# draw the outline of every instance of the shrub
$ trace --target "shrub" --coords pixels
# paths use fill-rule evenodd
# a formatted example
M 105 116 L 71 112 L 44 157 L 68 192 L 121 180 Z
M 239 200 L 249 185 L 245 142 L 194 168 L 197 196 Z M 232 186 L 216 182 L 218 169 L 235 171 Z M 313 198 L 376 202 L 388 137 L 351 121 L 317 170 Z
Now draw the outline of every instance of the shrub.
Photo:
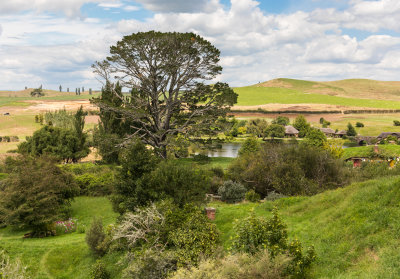
M 305 144 L 317 147 L 323 147 L 327 142 L 327 138 L 326 136 L 321 130 L 317 129 L 310 129 L 308 133 L 305 137 L 304 141 L 301 142 L 304 144 Z
M 238 152 L 239 156 L 250 153 L 256 152 L 260 150 L 260 144 L 257 139 L 258 138 L 252 137 L 250 137 L 245 140 Z
M 103 256 L 106 252 L 107 251 L 105 243 L 106 239 L 106 234 L 104 231 L 102 220 L 101 218 L 98 218 L 94 217 L 91 225 L 89 229 L 86 233 L 86 235 L 85 239 L 90 249 L 95 255 L 99 256 Z
M 68 234 L 69 233 L 75 232 L 77 228 L 77 224 L 76 220 L 68 219 L 70 220 L 62 221 L 58 221 L 55 223 L 55 227 L 56 235 Z
M 396 120 L 393 121 L 394 125 L 395 126 L 400 126 L 400 121 Z
M 355 126 L 359 128 L 364 127 L 364 124 L 360 122 L 356 122 L 356 125 Z
M 267 196 L 271 191 L 286 195 L 309 195 L 317 193 L 326 189 L 336 188 L 342 186 L 350 180 L 350 171 L 342 160 L 334 158 L 330 153 L 322 149 L 303 144 L 296 145 L 274 144 L 264 144 L 259 152 L 239 157 L 229 166 L 228 173 L 230 178 L 236 181 L 246 183 L 248 188 L 252 188 L 263 197 Z
M 188 217 L 184 222 L 181 227 L 171 232 L 169 235 L 170 240 L 176 248 L 176 251 L 178 266 L 197 265 L 201 256 L 210 256 L 216 251 L 219 235 L 215 224 L 211 223 L 209 219 L 205 215 L 201 209 L 196 208 Z
M 281 255 L 289 255 L 290 259 L 287 266 L 286 265 L 285 273 L 295 278 L 304 278 L 306 275 L 311 265 L 316 259 L 315 251 L 313 246 L 309 247 L 304 255 L 301 244 L 297 239 L 289 243 L 287 239 L 288 236 L 286 226 L 278 214 L 277 208 L 275 207 L 272 212 L 272 216 L 268 221 L 261 217 L 255 217 L 254 212 L 247 218 L 235 224 L 235 228 L 236 234 L 234 238 L 232 247 L 233 251 L 255 254 L 262 250 L 266 249 L 273 259 Z
M 192 203 L 200 204 L 204 202 L 205 198 L 205 194 L 210 187 L 210 174 L 208 171 L 201 168 L 195 168 L 186 165 L 182 166 L 175 160 L 170 161 L 165 161 L 159 164 L 155 170 L 145 175 L 139 182 L 135 190 L 134 196 L 136 199 L 136 206 L 141 206 L 149 204 L 150 202 L 170 198 L 179 206 L 182 207 L 187 203 Z
M 0 212 L 3 212 L 4 222 L 7 225 L 28 228 L 33 230 L 33 237 L 37 233 L 47 232 L 50 225 L 61 218 L 65 218 L 72 199 L 78 193 L 78 189 L 71 175 L 64 172 L 56 166 L 54 161 L 48 158 L 43 157 L 34 159 L 29 157 L 19 157 L 13 160 L 10 156 L 6 161 L 6 170 L 9 174 L 0 188 L 2 192 L 0 196 Z
M 211 159 L 207 155 L 201 154 L 197 154 L 193 156 L 193 160 L 198 163 L 203 164 L 209 163 Z
M 279 116 L 274 119 L 273 119 L 271 123 L 274 124 L 284 126 L 288 125 L 289 123 L 290 122 L 288 117 L 280 116 Z
M 148 279 L 160 279 L 167 278 L 172 272 L 176 271 L 176 257 L 174 253 L 170 251 L 166 250 L 162 251 L 158 250 L 149 249 L 146 250 L 135 258 L 124 271 L 123 278 Z
M 175 275 L 170 279 L 252 279 L 281 279 L 289 277 L 284 275 L 289 261 L 289 257 L 282 255 L 278 256 L 274 261 L 266 251 L 262 251 L 254 255 L 246 254 L 238 254 L 230 255 L 223 259 L 217 260 L 206 260 L 200 263 L 198 267 L 193 267 L 189 269 L 183 268 L 179 269 Z
M 110 274 L 109 273 L 106 269 L 106 267 L 103 261 L 99 260 L 97 260 L 93 267 L 91 271 L 90 278 L 93 279 L 107 279 L 111 278 Z
M 218 194 L 221 196 L 223 201 L 230 203 L 234 203 L 242 201 L 245 197 L 246 189 L 241 183 L 230 181 L 226 181 L 218 190 Z
M 113 189 L 113 185 L 115 182 L 114 176 L 112 172 L 107 172 L 103 173 L 86 173 L 75 177 L 75 180 L 80 188 L 80 195 L 99 196 L 103 196 L 111 194 Z
M 247 191 L 245 195 L 245 199 L 250 202 L 259 202 L 260 200 L 260 195 L 257 193 L 252 189 L 253 190 Z
M 356 130 L 355 129 L 350 122 L 349 124 L 348 122 L 347 129 L 347 136 L 356 136 L 357 134 Z

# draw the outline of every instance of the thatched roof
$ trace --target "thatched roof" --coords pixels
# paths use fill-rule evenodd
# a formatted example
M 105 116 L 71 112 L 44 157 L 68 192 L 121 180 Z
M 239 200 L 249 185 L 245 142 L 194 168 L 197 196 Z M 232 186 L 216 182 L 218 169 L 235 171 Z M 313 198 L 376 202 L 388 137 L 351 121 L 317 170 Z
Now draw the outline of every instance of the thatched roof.
M 335 134 L 335 131 L 333 129 L 329 128 L 316 128 L 322 131 L 323 133 L 328 134 Z
M 381 139 L 387 138 L 387 137 L 392 135 L 398 138 L 400 138 L 400 132 L 383 132 L 377 137 Z
M 335 133 L 337 135 L 345 135 L 348 133 L 344 130 L 342 130 Z
M 285 127 L 285 134 L 287 134 L 294 135 L 299 133 L 299 131 L 297 129 L 290 125 L 286 126 Z

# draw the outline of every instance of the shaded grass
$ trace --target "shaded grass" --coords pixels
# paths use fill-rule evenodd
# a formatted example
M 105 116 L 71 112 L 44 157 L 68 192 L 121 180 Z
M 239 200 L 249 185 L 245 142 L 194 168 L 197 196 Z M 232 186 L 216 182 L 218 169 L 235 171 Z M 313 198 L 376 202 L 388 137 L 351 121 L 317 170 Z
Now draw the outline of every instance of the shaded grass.
M 318 258 L 313 269 L 313 275 L 317 278 L 400 278 L 400 267 L 397 263 L 400 259 L 398 251 L 400 244 L 400 176 L 369 181 L 362 183 L 356 183 L 344 188 L 326 192 L 312 197 L 298 197 L 284 198 L 274 202 L 267 202 L 260 204 L 247 203 L 236 205 L 228 205 L 214 202 L 213 206 L 217 207 L 216 224 L 223 234 L 223 245 L 228 248 L 231 244 L 230 238 L 233 234 L 233 224 L 235 219 L 239 220 L 249 215 L 252 208 L 258 216 L 270 217 L 273 206 L 277 206 L 282 217 L 288 226 L 289 234 L 291 239 L 298 238 L 306 247 L 314 243 Z
M 85 241 L 85 234 L 74 233 L 65 235 L 40 239 L 23 239 L 22 236 L 27 231 L 15 230 L 8 228 L 4 228 L 0 230 L 0 249 L 5 249 L 8 254 L 13 258 L 20 258 L 24 265 L 28 265 L 28 272 L 35 278 L 89 278 L 90 270 L 96 259 L 91 253 L 88 248 Z M 72 217 L 78 219 L 78 224 L 89 226 L 94 216 L 102 217 L 105 225 L 115 222 L 117 214 L 112 211 L 110 202 L 107 197 L 78 197 L 72 204 Z M 105 260 L 109 263 L 110 268 L 114 278 L 119 278 L 120 271 L 120 267 L 116 264 L 117 258 L 114 254 L 110 254 Z
M 193 158 L 182 158 L 178 159 L 179 164 L 186 165 L 191 165 L 204 167 L 209 168 L 216 167 L 220 167 L 224 169 L 227 169 L 229 165 L 235 158 L 225 157 L 210 157 L 210 161 L 207 163 L 203 163 L 205 164 L 195 162 Z

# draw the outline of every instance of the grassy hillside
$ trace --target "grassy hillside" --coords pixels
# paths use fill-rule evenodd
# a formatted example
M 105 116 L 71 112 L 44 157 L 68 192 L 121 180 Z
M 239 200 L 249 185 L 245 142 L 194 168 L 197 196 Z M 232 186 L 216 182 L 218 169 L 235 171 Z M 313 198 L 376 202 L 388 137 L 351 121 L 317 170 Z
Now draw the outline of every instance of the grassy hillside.
M 28 266 L 28 272 L 33 275 L 33 278 L 41 278 L 45 279 L 56 278 L 80 278 L 84 279 L 89 278 L 90 270 L 96 259 L 91 253 L 88 248 L 85 241 L 85 234 L 81 234 L 77 232 L 60 236 L 37 239 L 22 239 L 24 231 L 13 231 L 8 228 L 0 229 L 0 249 L 4 249 L 12 258 L 18 257 L 22 260 L 23 264 Z M 110 201 L 105 197 L 80 197 L 75 199 L 72 205 L 72 212 L 73 218 L 78 220 L 78 224 L 82 224 L 87 228 L 91 223 L 93 216 L 102 217 L 104 224 L 114 223 L 117 215 L 112 211 Z M 114 259 L 112 254 L 105 260 L 110 263 L 110 267 L 116 270 L 110 270 L 114 273 L 112 278 L 116 278 L 120 271 L 115 263 L 119 259 Z
M 327 82 L 319 82 L 281 78 L 250 86 L 235 88 L 235 90 L 239 95 L 238 106 L 251 106 L 275 103 L 280 104 L 323 104 L 337 106 L 385 109 L 400 109 L 400 82 L 391 82 L 368 80 L 355 79 Z
M 286 198 L 273 202 L 268 202 L 261 204 L 253 204 L 227 205 L 220 203 L 213 204 L 217 209 L 216 222 L 219 228 L 223 233 L 223 242 L 225 247 L 230 247 L 230 238 L 233 234 L 233 222 L 248 216 L 253 208 L 257 215 L 269 217 L 274 205 L 278 206 L 281 215 L 287 225 L 291 238 L 297 237 L 306 247 L 314 243 L 318 258 L 314 266 L 313 271 L 315 278 L 400 278 L 399 251 L 400 246 L 400 177 L 393 177 L 353 184 L 345 188 L 327 192 L 311 197 L 300 197 Z
M 344 149 L 344 153 L 342 157 L 345 159 L 352 157 L 369 157 L 375 155 L 373 149 L 374 151 L 374 146 L 361 146 L 359 147 L 352 147 L 346 148 Z M 385 156 L 386 157 L 400 157 L 400 145 L 379 145 L 378 150 L 379 148 L 379 153 Z

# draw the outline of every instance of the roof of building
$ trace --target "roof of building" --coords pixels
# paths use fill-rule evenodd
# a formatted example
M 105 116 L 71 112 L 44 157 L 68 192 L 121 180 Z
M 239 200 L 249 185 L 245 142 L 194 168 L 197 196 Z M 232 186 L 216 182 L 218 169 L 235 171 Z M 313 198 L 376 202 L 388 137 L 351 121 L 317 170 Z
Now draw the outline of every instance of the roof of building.
M 345 135 L 348 133 L 344 130 L 342 130 L 335 133 L 337 135 Z
M 286 126 L 285 127 L 285 134 L 298 134 L 299 132 L 297 129 L 290 125 Z
M 317 127 L 317 129 L 321 130 L 323 133 L 328 134 L 335 134 L 335 131 L 333 129 L 329 128 L 321 128 Z
M 391 135 L 395 136 L 399 138 L 400 136 L 400 132 L 383 132 L 377 137 L 380 138 L 385 138 Z

